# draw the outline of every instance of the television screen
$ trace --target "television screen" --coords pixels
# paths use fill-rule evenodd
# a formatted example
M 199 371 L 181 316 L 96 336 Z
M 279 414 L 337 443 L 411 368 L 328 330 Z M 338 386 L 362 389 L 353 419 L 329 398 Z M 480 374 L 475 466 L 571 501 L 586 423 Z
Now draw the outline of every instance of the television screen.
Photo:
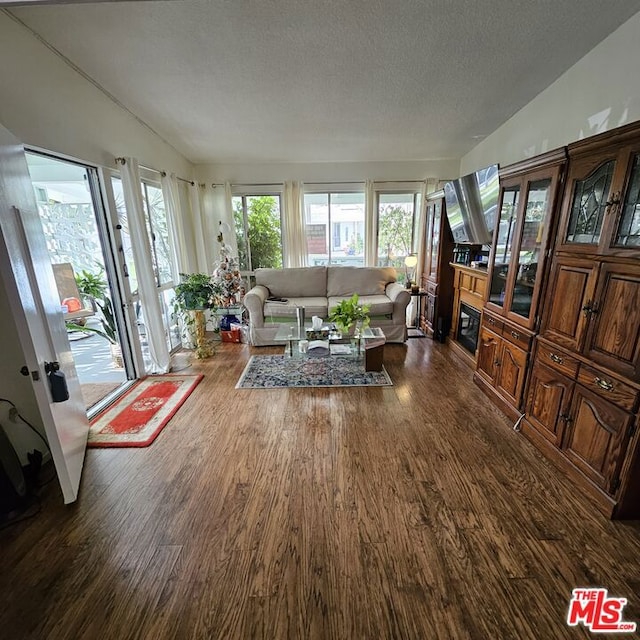
M 491 244 L 497 209 L 499 189 L 498 165 L 492 165 L 476 172 L 446 183 L 445 190 L 446 212 L 455 242 L 485 245 Z

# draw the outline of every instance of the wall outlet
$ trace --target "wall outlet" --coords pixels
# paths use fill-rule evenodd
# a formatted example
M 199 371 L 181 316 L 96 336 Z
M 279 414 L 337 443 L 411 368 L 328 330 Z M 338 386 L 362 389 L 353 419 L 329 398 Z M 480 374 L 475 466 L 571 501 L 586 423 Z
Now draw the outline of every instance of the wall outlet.
M 14 423 L 17 422 L 18 415 L 18 411 L 15 407 L 11 407 L 9 410 L 9 420 Z

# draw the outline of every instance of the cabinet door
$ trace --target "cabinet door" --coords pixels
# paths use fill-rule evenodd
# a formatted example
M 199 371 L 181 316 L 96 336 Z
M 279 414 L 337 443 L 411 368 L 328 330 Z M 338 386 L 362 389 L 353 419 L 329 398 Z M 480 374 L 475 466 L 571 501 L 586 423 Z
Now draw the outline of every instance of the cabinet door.
M 592 260 L 568 257 L 560 257 L 554 262 L 551 279 L 544 304 L 545 316 L 543 323 L 543 335 L 560 345 L 579 352 L 583 346 L 590 317 L 589 310 L 592 306 L 598 267 Z
M 426 325 L 432 333 L 435 329 L 435 320 L 436 300 L 436 296 L 430 293 L 429 292 L 425 298 L 424 311 L 424 320 Z
M 616 212 L 616 216 L 612 216 L 614 228 L 612 235 L 612 248 L 614 253 L 632 252 L 636 255 L 640 254 L 640 153 L 633 152 L 629 162 L 629 171 L 622 202 L 618 203 L 614 197 L 613 201 L 615 205 L 611 210 Z
M 432 266 L 433 244 L 434 205 L 436 203 L 427 203 L 426 208 L 426 225 L 425 248 L 425 258 L 423 270 L 423 278 L 429 278 L 435 275 Z
M 533 369 L 529 389 L 526 408 L 527 421 L 542 435 L 556 446 L 560 447 L 564 429 L 569 410 L 569 404 L 574 382 L 557 372 L 536 362 Z
M 634 417 L 611 403 L 576 384 L 570 413 L 572 420 L 563 445 L 566 454 L 573 464 L 598 486 L 610 494 L 615 493 L 628 442 L 632 422 Z
M 512 319 L 531 328 L 534 323 L 534 313 L 544 269 L 549 219 L 551 215 L 551 208 L 556 189 L 556 179 L 546 177 L 528 181 L 525 186 L 523 218 L 512 267 L 514 274 L 507 299 L 508 300 L 507 315 Z
M 496 375 L 495 384 L 496 388 L 502 395 L 508 399 L 515 408 L 519 408 L 521 404 L 522 394 L 526 372 L 527 356 L 527 352 L 504 340 L 499 354 Z
M 618 149 L 614 149 L 606 153 L 602 153 L 577 160 L 571 158 L 567 180 L 567 185 L 562 210 L 562 216 L 558 248 L 567 251 L 596 252 L 601 240 L 605 213 L 610 205 L 610 192 L 616 169 Z
M 585 350 L 585 355 L 591 359 L 607 366 L 633 379 L 638 379 L 640 372 L 640 265 L 631 265 L 611 263 L 604 263 L 601 268 L 593 304 L 589 313 L 591 317 Z
M 437 278 L 438 272 L 438 264 L 441 241 L 442 213 L 442 204 L 440 200 L 433 204 L 433 225 L 431 243 L 431 250 L 429 272 L 432 276 Z
M 504 307 L 507 294 L 510 288 L 510 266 L 513 258 L 512 253 L 515 244 L 514 239 L 517 231 L 518 223 L 520 191 L 520 183 L 508 184 L 501 189 L 500 214 L 494 236 L 490 260 L 491 265 L 491 272 L 489 277 L 487 302 L 489 308 L 493 308 L 495 312 L 501 313 Z
M 482 376 L 493 384 L 495 380 L 499 362 L 499 352 L 502 340 L 500 337 L 483 327 L 481 329 L 478 343 L 477 362 L 477 370 Z

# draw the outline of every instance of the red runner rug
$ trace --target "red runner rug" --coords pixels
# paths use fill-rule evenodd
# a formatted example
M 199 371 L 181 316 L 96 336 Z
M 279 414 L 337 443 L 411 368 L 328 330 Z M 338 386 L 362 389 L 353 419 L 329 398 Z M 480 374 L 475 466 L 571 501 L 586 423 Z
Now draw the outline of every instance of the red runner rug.
M 87 447 L 144 447 L 151 444 L 202 379 L 203 375 L 158 375 L 148 377 L 138 382 L 112 405 L 91 421 Z

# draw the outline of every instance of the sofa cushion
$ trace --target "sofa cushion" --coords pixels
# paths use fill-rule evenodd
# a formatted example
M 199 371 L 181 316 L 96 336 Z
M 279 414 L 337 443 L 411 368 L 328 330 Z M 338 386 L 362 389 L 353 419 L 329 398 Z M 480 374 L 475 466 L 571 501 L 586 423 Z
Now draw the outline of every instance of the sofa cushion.
M 386 284 L 396 281 L 396 270 L 392 267 L 362 267 L 340 266 L 329 266 L 327 274 L 327 297 L 342 296 L 350 297 L 354 292 L 360 296 L 367 295 L 379 295 L 384 294 Z
M 255 270 L 255 276 L 256 284 L 266 286 L 269 290 L 270 296 L 293 297 L 326 297 L 327 275 L 327 268 L 323 266 L 275 269 L 273 268 L 259 268 Z
M 359 296 L 359 304 L 370 304 L 369 316 L 375 316 L 392 314 L 394 306 L 392 301 L 385 295 L 366 295 L 364 296 Z M 339 302 L 350 297 L 351 296 L 337 296 L 328 298 L 329 313 L 335 308 Z
M 327 298 L 323 297 L 289 297 L 286 303 L 272 302 L 267 301 L 264 306 L 264 316 L 268 319 L 272 317 L 283 318 L 295 318 L 296 314 L 295 309 L 300 306 L 304 308 L 306 321 L 310 323 L 311 317 L 315 315 L 325 319 L 328 314 L 328 309 Z

